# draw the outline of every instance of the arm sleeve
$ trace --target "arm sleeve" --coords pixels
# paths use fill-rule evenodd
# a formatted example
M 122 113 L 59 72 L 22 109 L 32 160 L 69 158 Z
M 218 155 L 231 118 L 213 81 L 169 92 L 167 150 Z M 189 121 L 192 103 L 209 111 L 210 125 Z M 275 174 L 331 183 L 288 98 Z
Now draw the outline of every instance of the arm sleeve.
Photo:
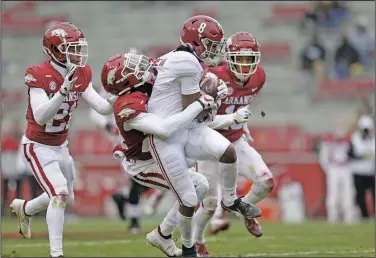
M 55 115 L 59 109 L 64 100 L 64 96 L 62 96 L 58 91 L 50 100 L 43 88 L 34 88 L 30 87 L 30 92 L 29 90 L 30 98 L 30 103 L 33 114 L 35 120 L 39 125 L 43 125 Z
M 189 124 L 202 110 L 202 106 L 197 102 L 195 102 L 190 105 L 182 112 L 171 116 L 167 118 L 163 119 L 159 117 L 154 114 L 148 113 L 142 113 L 124 123 L 124 129 L 129 130 L 134 129 L 142 132 L 146 134 L 152 134 L 162 138 L 168 137 L 173 133 L 178 130 L 183 128 Z
M 200 91 L 200 87 L 199 84 L 203 73 L 203 69 L 197 60 L 190 53 L 188 58 L 182 59 L 179 60 L 179 61 L 175 63 L 175 69 L 179 82 L 180 80 L 181 90 L 181 94 L 184 95 L 189 95 L 194 94 Z
M 109 122 L 110 122 L 110 118 L 107 116 L 102 115 L 97 112 L 93 109 L 91 109 L 89 115 L 89 116 L 93 123 L 102 129 L 104 129 Z
M 194 94 L 198 92 L 200 92 L 200 88 L 199 84 L 200 80 L 199 76 L 195 75 L 191 76 L 186 76 L 179 78 L 181 86 L 181 94 L 184 95 L 189 95 Z
M 230 114 L 226 115 L 217 115 L 212 122 L 208 123 L 207 126 L 215 130 L 221 129 L 232 126 L 232 125 L 236 124 L 234 118 L 233 114 Z
M 93 83 L 90 83 L 86 90 L 83 92 L 82 96 L 87 103 L 98 113 L 103 115 L 107 115 L 111 114 L 113 110 L 111 105 L 110 102 L 103 98 L 93 89 L 92 84 Z

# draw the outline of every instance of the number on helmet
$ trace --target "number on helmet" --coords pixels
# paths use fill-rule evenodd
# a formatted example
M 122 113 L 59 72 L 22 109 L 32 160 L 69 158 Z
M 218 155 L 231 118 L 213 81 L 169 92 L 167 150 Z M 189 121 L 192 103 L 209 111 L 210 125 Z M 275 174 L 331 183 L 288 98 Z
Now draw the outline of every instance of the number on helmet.
M 207 25 L 205 22 L 202 22 L 199 27 L 198 30 L 199 33 L 203 33 Z

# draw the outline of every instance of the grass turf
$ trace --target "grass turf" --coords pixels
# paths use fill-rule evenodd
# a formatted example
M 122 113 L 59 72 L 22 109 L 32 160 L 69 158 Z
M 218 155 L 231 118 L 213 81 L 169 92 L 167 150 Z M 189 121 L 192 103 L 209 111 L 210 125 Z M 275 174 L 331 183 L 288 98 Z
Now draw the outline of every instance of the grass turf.
M 375 257 L 375 226 L 373 220 L 354 225 L 329 225 L 322 221 L 312 221 L 299 225 L 286 225 L 278 223 L 261 222 L 263 227 L 264 235 L 260 239 L 256 239 L 248 233 L 239 219 L 233 219 L 229 230 L 213 236 L 206 236 L 207 246 L 212 256 L 269 256 L 340 257 Z M 75 256 L 97 257 L 116 256 L 164 256 L 160 251 L 146 244 L 145 237 L 146 233 L 152 230 L 162 220 L 152 219 L 146 219 L 142 222 L 143 232 L 136 235 L 131 234 L 127 232 L 127 223 L 102 219 L 95 219 L 83 218 L 74 224 L 66 223 L 64 229 L 64 253 L 66 257 Z M 24 239 L 17 234 L 17 221 L 13 218 L 2 218 L 2 256 L 20 256 L 45 257 L 49 256 L 49 248 L 46 222 L 42 219 L 34 219 L 32 226 L 33 237 L 29 240 Z M 174 237 L 178 241 L 177 245 L 181 247 L 180 234 L 176 231 Z

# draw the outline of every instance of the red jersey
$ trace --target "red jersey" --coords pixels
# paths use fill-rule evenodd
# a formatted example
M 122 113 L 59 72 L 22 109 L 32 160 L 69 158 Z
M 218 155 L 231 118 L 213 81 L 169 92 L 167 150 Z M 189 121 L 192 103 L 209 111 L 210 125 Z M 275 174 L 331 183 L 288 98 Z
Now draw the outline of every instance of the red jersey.
M 135 92 L 120 96 L 115 102 L 113 108 L 117 126 L 118 126 L 120 134 L 121 134 L 124 140 L 123 145 L 123 149 L 124 154 L 128 159 L 137 160 L 146 160 L 153 159 L 149 151 L 143 153 L 143 142 L 147 136 L 143 132 L 135 130 L 130 130 L 128 131 L 124 130 L 124 123 L 133 118 L 137 116 L 141 113 L 147 113 L 146 106 L 147 102 L 150 98 L 145 93 L 139 92 Z
M 60 109 L 57 112 L 45 125 L 39 125 L 34 118 L 30 102 L 30 89 L 28 89 L 29 96 L 28 101 L 28 106 L 26 116 L 27 122 L 26 137 L 31 140 L 43 144 L 57 146 L 63 144 L 66 140 L 68 136 L 68 129 L 70 125 L 73 110 L 77 107 L 79 98 L 86 89 L 91 81 L 92 77 L 92 72 L 90 67 L 87 65 L 84 67 L 78 67 L 77 72 L 76 70 L 77 79 L 70 92 L 61 105 Z M 28 68 L 25 73 L 25 84 L 31 88 L 42 88 L 51 99 L 59 90 L 64 81 L 64 79 L 56 69 L 48 62 L 37 65 L 33 65 Z
M 259 92 L 265 83 L 266 77 L 264 69 L 259 65 L 255 73 L 251 75 L 249 79 L 244 85 L 240 85 L 236 83 L 231 75 L 231 71 L 229 70 L 226 62 L 222 62 L 220 66 L 214 67 L 208 67 L 208 71 L 212 72 L 225 82 L 228 87 L 229 92 L 227 97 L 223 100 L 217 114 L 219 115 L 223 115 L 235 113 L 238 109 L 248 105 Z M 231 142 L 235 142 L 241 137 L 244 132 L 241 124 L 236 124 L 228 128 L 217 130 Z

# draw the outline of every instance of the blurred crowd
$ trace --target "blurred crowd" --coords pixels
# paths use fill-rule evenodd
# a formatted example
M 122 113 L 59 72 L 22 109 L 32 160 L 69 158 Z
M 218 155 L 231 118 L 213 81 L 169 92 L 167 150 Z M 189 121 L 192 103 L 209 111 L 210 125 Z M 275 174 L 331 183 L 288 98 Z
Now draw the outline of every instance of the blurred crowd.
M 345 1 L 315 1 L 313 5 L 312 9 L 307 12 L 301 22 L 301 31 L 311 36 L 309 42 L 302 46 L 300 54 L 300 69 L 305 79 L 306 83 L 311 76 L 318 83 L 328 79 L 347 79 L 361 77 L 365 72 L 373 70 L 375 51 L 375 46 L 374 29 L 365 16 L 359 15 L 355 17 Z

